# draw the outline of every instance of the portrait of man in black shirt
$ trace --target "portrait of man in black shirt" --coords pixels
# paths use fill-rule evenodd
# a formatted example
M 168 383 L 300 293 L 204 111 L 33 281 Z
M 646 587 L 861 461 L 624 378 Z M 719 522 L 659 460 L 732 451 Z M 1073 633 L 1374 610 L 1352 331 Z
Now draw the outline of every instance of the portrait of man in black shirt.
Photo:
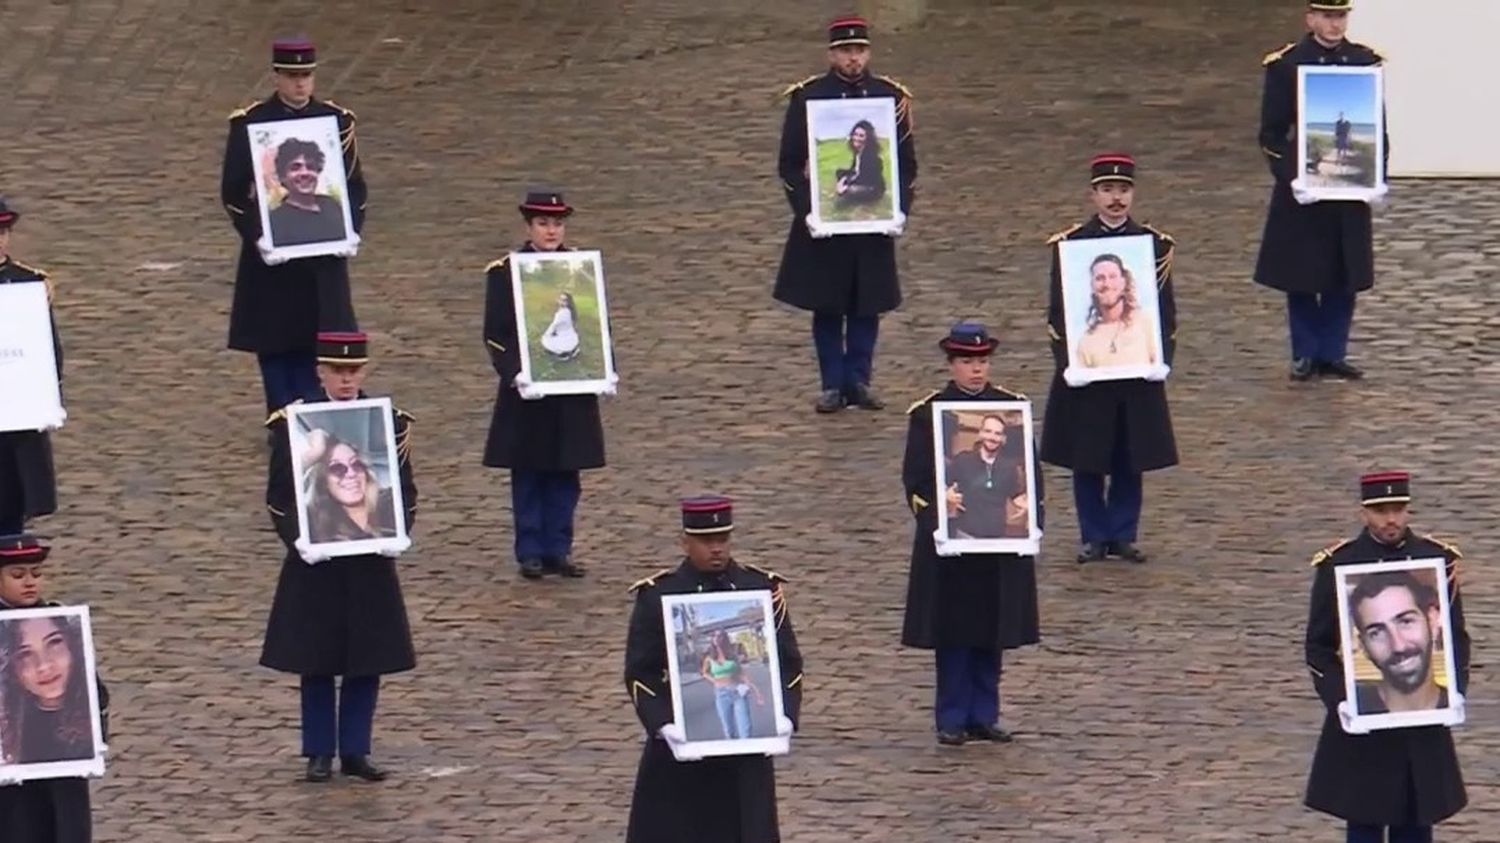
M 1024 452 L 1006 447 L 1009 437 L 1006 424 L 1000 415 L 991 413 L 983 416 L 973 447 L 953 455 L 946 477 L 948 485 L 945 495 L 949 513 L 949 538 L 997 539 L 1002 538 L 1025 538 L 1028 533 L 1027 524 L 1012 526 L 1007 516 L 1013 499 L 1026 493 L 1027 485 L 1023 467 Z
M 272 246 L 281 247 L 345 239 L 347 231 L 340 202 L 334 198 L 316 192 L 326 161 L 324 152 L 316 143 L 290 137 L 278 147 L 275 162 L 277 180 L 287 191 L 280 205 L 269 212 Z

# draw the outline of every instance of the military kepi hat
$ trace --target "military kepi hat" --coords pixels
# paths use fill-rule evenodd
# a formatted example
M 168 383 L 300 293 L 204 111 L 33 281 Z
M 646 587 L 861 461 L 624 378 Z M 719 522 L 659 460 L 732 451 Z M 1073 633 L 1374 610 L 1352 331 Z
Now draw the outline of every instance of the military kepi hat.
M 313 71 L 316 67 L 316 49 L 314 44 L 305 37 L 277 39 L 272 46 L 272 66 L 274 70 L 289 71 Z
M 351 366 L 368 363 L 368 336 L 362 331 L 349 331 L 347 332 L 319 332 L 316 337 L 316 353 L 318 362 L 327 364 Z
M 990 356 L 998 346 L 998 340 L 991 337 L 982 323 L 964 321 L 957 323 L 951 328 L 948 336 L 939 341 L 939 347 L 950 356 Z
M 1411 500 L 1410 487 L 1410 476 L 1407 472 L 1397 471 L 1364 474 L 1360 480 L 1361 506 L 1372 506 L 1390 503 L 1407 503 Z
M 680 504 L 682 516 L 684 534 L 699 535 L 726 533 L 733 530 L 732 509 L 732 502 L 729 498 L 721 496 L 701 496 L 683 499 Z
M 0 194 L 0 228 L 7 228 L 12 226 L 20 219 L 20 213 L 10 207 L 6 198 Z
M 1134 180 L 1136 164 L 1132 156 L 1124 153 L 1110 152 L 1097 155 L 1091 160 L 1091 185 L 1097 185 L 1105 182 L 1116 181 L 1133 184 Z
M 27 533 L 0 536 L 0 566 L 11 565 L 33 565 L 45 561 L 51 549 L 34 536 Z
M 572 215 L 574 209 L 568 205 L 562 193 L 558 191 L 538 188 L 533 188 L 528 190 L 523 201 L 518 207 L 523 216 L 529 219 L 536 216 L 554 216 L 567 217 Z
M 862 18 L 857 16 L 848 16 L 835 19 L 828 25 L 829 44 L 830 48 L 848 45 L 870 45 L 869 30 L 868 23 Z
M 1353 0 L 1309 0 L 1308 5 L 1308 10 L 1319 11 L 1352 11 L 1353 7 Z

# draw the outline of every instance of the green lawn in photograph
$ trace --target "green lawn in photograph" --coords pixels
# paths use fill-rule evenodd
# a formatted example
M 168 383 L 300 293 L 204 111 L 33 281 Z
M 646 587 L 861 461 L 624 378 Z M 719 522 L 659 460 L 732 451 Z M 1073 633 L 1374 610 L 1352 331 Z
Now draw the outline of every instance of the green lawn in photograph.
M 1376 144 L 1373 138 L 1367 139 L 1356 135 L 1350 138 L 1350 150 L 1344 162 L 1338 163 L 1334 135 L 1330 132 L 1309 132 L 1307 137 L 1309 172 L 1304 174 L 1304 180 L 1312 187 L 1351 187 L 1374 188 L 1376 178 Z
M 580 380 L 602 380 L 606 375 L 604 348 L 594 266 L 590 263 L 582 263 L 573 268 L 563 262 L 550 261 L 521 267 L 521 282 L 532 383 Z M 541 338 L 555 315 L 559 295 L 565 292 L 572 296 L 577 314 L 575 326 L 580 342 L 578 354 L 569 360 L 560 360 L 541 345 Z
M 889 220 L 894 217 L 894 202 L 897 190 L 896 186 L 890 183 L 890 143 L 883 138 L 878 141 L 887 182 L 885 194 L 876 202 L 843 206 L 837 205 L 835 188 L 837 183 L 836 170 L 851 168 L 853 157 L 846 137 L 820 139 L 817 145 L 818 185 L 820 192 L 820 208 L 822 219 L 828 222 L 843 222 Z

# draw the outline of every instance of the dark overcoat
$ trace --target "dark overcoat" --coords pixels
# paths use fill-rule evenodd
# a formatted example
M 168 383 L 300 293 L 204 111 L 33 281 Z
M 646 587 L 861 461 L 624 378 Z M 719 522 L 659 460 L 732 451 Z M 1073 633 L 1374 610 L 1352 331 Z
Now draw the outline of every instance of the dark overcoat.
M 89 843 L 92 839 L 92 825 L 90 783 L 86 777 L 31 780 L 18 785 L 0 787 L 0 839 L 8 843 Z M 109 695 L 106 685 L 96 674 L 96 686 L 100 709 L 101 738 L 107 742 L 109 738 Z M 0 602 L 0 613 L 11 608 Z M 52 606 L 62 605 L 47 600 L 43 605 Z
M 415 667 L 415 655 L 395 560 L 378 554 L 338 557 L 309 566 L 294 547 L 299 534 L 292 463 L 286 413 L 280 409 L 267 420 L 272 444 L 265 501 L 274 527 L 287 548 L 268 621 L 260 663 L 272 669 L 305 676 L 373 676 L 407 671 Z M 408 533 L 414 525 L 418 497 L 410 457 L 411 415 L 396 409 L 394 427 L 399 459 L 399 474 Z
M 1116 441 L 1122 439 L 1131 471 L 1138 473 L 1174 466 L 1179 461 L 1164 382 L 1140 379 L 1100 381 L 1077 387 L 1069 386 L 1062 376 L 1068 364 L 1068 340 L 1060 268 L 1060 242 L 1072 239 L 1150 234 L 1154 238 L 1164 361 L 1170 366 L 1174 360 L 1177 317 L 1172 272 L 1175 242 L 1168 234 L 1132 220 L 1111 231 L 1095 215 L 1086 222 L 1054 235 L 1051 241 L 1052 258 L 1048 318 L 1050 336 L 1055 365 L 1043 426 L 1041 457 L 1044 462 L 1082 473 L 1111 474 Z
M 529 400 L 522 399 L 513 382 L 522 369 L 509 258 L 494 261 L 486 270 L 486 301 L 484 336 L 487 350 L 499 383 L 483 459 L 484 466 L 537 471 L 591 470 L 605 466 L 605 442 L 598 397 L 594 395 L 561 395 Z M 517 251 L 536 251 L 529 241 Z
M 1448 566 L 1453 652 L 1459 693 L 1466 692 L 1469 677 L 1471 642 L 1466 627 L 1458 581 L 1458 549 L 1441 541 L 1409 533 L 1395 546 L 1381 544 L 1365 530 L 1355 538 L 1320 552 L 1316 558 L 1306 636 L 1306 658 L 1316 692 L 1327 709 L 1307 785 L 1306 806 L 1352 822 L 1376 825 L 1435 824 L 1461 811 L 1468 801 L 1450 730 L 1444 726 L 1397 728 L 1355 735 L 1344 732 L 1336 709 L 1346 696 L 1335 568 L 1340 565 L 1415 558 L 1445 558 Z
M 851 82 L 830 69 L 826 74 L 812 76 L 783 92 L 789 100 L 782 131 L 778 170 L 793 215 L 773 293 L 776 300 L 804 310 L 825 313 L 872 316 L 896 309 L 902 300 L 897 271 L 895 238 L 879 234 L 840 235 L 821 239 L 812 239 L 804 220 L 811 211 L 811 181 L 806 173 L 810 160 L 807 141 L 806 106 L 809 100 L 860 97 L 891 97 L 897 101 L 897 149 L 900 184 L 899 198 L 901 211 L 909 215 L 912 209 L 917 162 L 910 109 L 911 93 L 892 78 L 867 74 Z
M 0 513 L 18 510 L 23 520 L 55 512 L 57 508 L 56 483 L 52 448 L 48 431 L 0 431 L 0 496 L 19 495 L 19 506 L 11 500 L 0 500 Z M 0 283 L 47 283 L 49 303 L 51 299 L 51 286 L 46 273 L 7 257 L 0 259 Z M 59 383 L 63 376 L 63 353 L 54 315 L 49 306 L 49 316 L 52 320 L 53 343 Z
M 1310 35 L 1266 56 L 1259 143 L 1275 181 L 1254 276 L 1257 283 L 1289 293 L 1359 292 L 1373 287 L 1374 263 L 1371 207 L 1362 201 L 1321 201 L 1304 206 L 1296 202 L 1290 184 L 1297 176 L 1297 67 L 1303 65 L 1342 66 L 1366 66 L 1380 64 L 1384 58 L 1362 44 L 1346 41 L 1331 49 L 1322 46 Z M 1385 137 L 1386 160 L 1389 156 L 1389 136 Z
M 936 487 L 931 404 L 935 401 L 1024 401 L 1026 397 L 987 385 L 979 394 L 968 394 L 951 382 L 945 388 L 911 405 L 902 475 L 906 500 L 913 514 L 915 524 L 902 637 L 903 645 L 916 648 L 965 647 L 999 650 L 1016 648 L 1039 642 L 1039 615 L 1034 557 L 1009 554 L 965 554 L 953 557 L 938 556 L 933 535 L 938 526 L 937 507 L 943 505 L 943 495 Z M 1044 496 L 1040 464 L 1033 462 L 1039 525 L 1044 519 Z
M 785 715 L 799 727 L 803 664 L 782 586 L 784 578 L 774 572 L 733 563 L 722 573 L 700 572 L 685 560 L 676 570 L 667 569 L 632 586 L 636 596 L 626 647 L 624 682 L 646 735 L 635 784 L 626 843 L 663 843 L 697 841 L 720 843 L 776 843 L 780 842 L 773 759 L 766 755 L 711 757 L 696 761 L 677 761 L 659 731 L 674 720 L 661 601 L 662 595 L 716 591 L 762 589 L 772 591 Z
M 221 180 L 221 200 L 241 239 L 231 314 L 228 345 L 231 349 L 266 354 L 314 350 L 318 331 L 346 331 L 358 329 L 351 298 L 347 259 L 330 256 L 295 259 L 273 266 L 264 263 L 255 244 L 263 232 L 256 197 L 252 155 L 247 125 L 328 115 L 338 118 L 354 231 L 362 231 L 367 200 L 367 190 L 358 153 L 354 113 L 328 100 L 313 99 L 302 109 L 293 109 L 275 95 L 231 113 Z

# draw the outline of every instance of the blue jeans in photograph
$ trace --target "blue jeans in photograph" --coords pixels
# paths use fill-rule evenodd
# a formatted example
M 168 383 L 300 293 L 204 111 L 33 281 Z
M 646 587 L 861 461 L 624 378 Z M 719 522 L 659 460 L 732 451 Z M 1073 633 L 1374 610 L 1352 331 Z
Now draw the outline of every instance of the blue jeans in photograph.
M 715 702 L 725 739 L 748 738 L 751 734 L 751 716 L 747 697 L 739 693 L 736 686 L 715 687 Z

